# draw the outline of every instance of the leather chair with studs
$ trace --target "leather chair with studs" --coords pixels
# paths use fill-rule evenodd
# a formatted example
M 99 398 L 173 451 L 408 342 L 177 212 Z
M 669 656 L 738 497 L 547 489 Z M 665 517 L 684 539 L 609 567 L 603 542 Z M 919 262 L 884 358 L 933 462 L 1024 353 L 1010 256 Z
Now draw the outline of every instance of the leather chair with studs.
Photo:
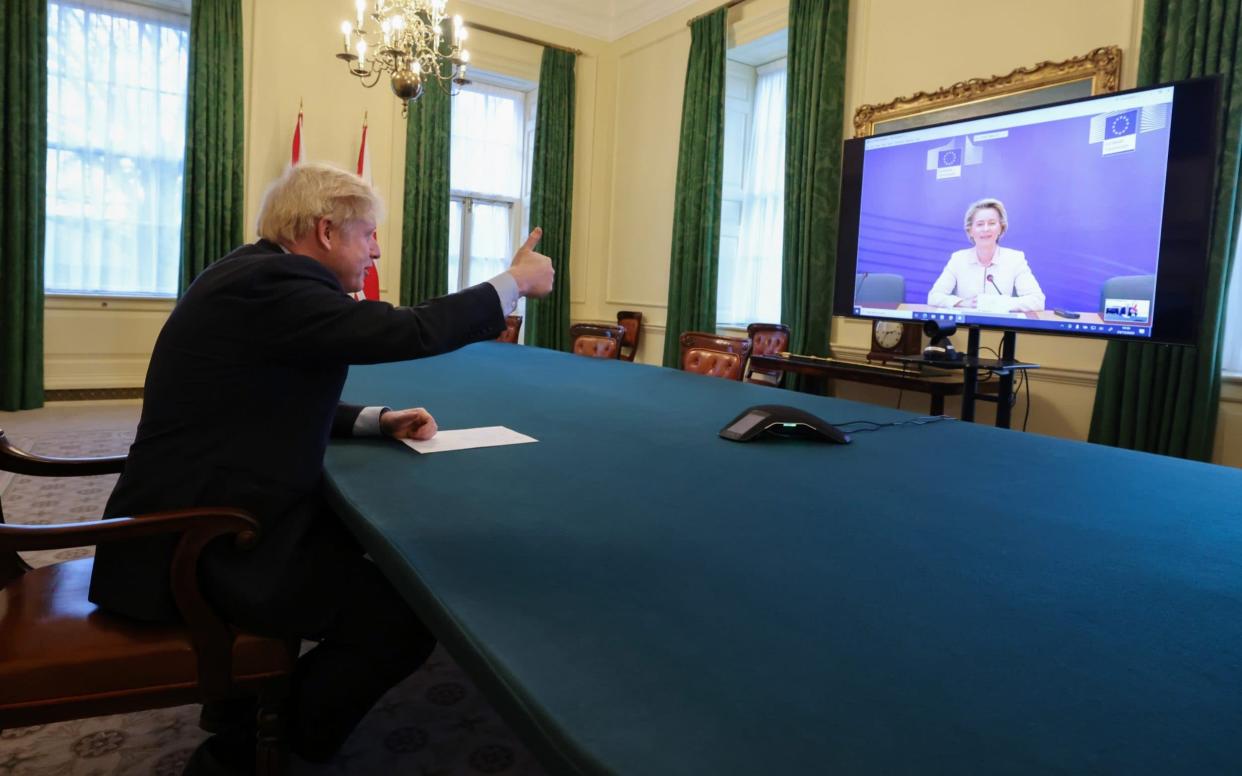
M 579 323 L 570 326 L 571 351 L 578 355 L 604 359 L 619 359 L 625 331 L 621 325 Z
M 702 332 L 684 332 L 680 338 L 680 357 L 681 368 L 685 371 L 740 381 L 751 350 L 751 341 L 746 338 L 731 337 Z
M 643 313 L 635 311 L 618 311 L 617 316 L 617 321 L 625 330 L 625 336 L 622 342 L 622 349 L 620 357 L 623 360 L 633 362 L 638 350 L 641 333 Z
M 752 323 L 747 328 L 747 334 L 752 343 L 751 356 L 762 355 L 769 355 L 788 351 L 790 336 L 789 326 L 779 323 Z M 781 385 L 783 374 L 780 370 L 765 369 L 752 366 L 748 360 L 745 378 L 746 382 L 777 386 Z

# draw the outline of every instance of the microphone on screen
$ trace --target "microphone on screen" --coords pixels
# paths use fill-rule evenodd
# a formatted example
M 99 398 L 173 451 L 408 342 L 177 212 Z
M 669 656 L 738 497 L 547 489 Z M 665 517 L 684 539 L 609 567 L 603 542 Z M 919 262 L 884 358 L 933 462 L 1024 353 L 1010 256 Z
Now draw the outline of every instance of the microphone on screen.
M 998 295 L 1004 295 L 999 288 L 995 282 L 992 274 L 989 273 L 986 277 L 987 281 L 992 284 Z
M 861 299 L 861 290 L 870 272 L 863 272 L 858 279 L 856 284 L 854 300 L 857 302 Z

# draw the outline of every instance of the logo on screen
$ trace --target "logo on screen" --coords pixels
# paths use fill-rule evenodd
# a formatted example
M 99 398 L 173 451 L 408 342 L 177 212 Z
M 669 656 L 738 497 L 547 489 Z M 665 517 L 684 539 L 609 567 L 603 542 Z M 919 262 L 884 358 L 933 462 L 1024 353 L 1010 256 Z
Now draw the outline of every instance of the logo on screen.
M 1138 111 L 1135 109 L 1112 117 L 1108 122 L 1107 134 L 1108 138 L 1114 138 L 1134 134 L 1137 130 L 1137 121 Z
M 938 151 L 936 159 L 936 179 L 956 178 L 961 176 L 962 172 L 963 152 L 955 147 Z
M 1095 117 L 1092 121 L 1091 142 L 1101 142 L 1101 151 L 1104 156 L 1124 152 L 1134 151 L 1137 146 L 1137 139 L 1140 131 L 1148 131 L 1149 127 L 1143 126 L 1144 122 L 1155 125 L 1159 117 L 1153 117 L 1153 121 L 1146 121 L 1141 109 L 1136 108 L 1127 111 Z

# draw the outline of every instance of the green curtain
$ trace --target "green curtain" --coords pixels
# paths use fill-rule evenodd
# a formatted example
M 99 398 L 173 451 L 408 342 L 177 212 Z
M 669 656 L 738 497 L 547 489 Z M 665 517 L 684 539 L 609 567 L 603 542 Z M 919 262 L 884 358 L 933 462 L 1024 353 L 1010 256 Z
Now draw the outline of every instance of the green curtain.
M 43 275 L 45 240 L 45 182 L 47 119 L 48 22 L 46 0 L 7 0 L 5 10 L 0 16 L 0 138 L 4 151 L 0 156 L 0 211 L 6 222 L 0 236 L 0 410 L 10 411 L 40 407 L 43 403 Z
M 530 227 L 543 227 L 542 240 L 537 250 L 551 258 L 556 274 L 554 291 L 544 299 L 529 299 L 526 304 L 527 344 L 561 350 L 569 350 L 570 300 L 570 272 L 569 257 L 573 191 L 574 125 L 576 81 L 575 75 L 576 55 L 567 51 L 545 48 L 542 57 L 536 118 L 534 154 L 531 184 Z
M 670 367 L 678 367 L 680 358 L 679 336 L 685 331 L 715 331 L 723 175 L 723 139 L 726 26 L 727 9 L 722 7 L 691 23 L 692 37 L 684 89 L 670 259 L 669 290 L 663 364 Z
M 1227 284 L 1238 245 L 1241 208 L 1238 196 L 1240 154 L 1242 147 L 1242 6 L 1238 0 L 1149 0 L 1144 7 L 1138 83 L 1145 85 L 1217 73 L 1222 74 L 1221 141 L 1215 197 L 1215 215 L 1209 243 L 1209 275 L 1205 291 L 1203 327 L 1195 346 L 1110 342 L 1100 371 L 1089 437 L 1093 442 L 1205 461 L 1211 460 L 1220 398 L 1223 338 Z
M 405 165 L 399 304 L 410 305 L 446 294 L 448 289 L 451 105 L 451 98 L 434 82 L 426 84 L 422 97 L 408 105 Z
M 191 9 L 182 222 L 180 293 L 184 293 L 196 276 L 206 267 L 241 244 L 244 236 L 244 152 L 243 37 L 241 0 L 194 0 Z
M 789 10 L 789 35 L 787 76 L 786 165 L 782 270 L 782 322 L 790 327 L 789 351 L 823 356 L 829 353 L 837 248 L 848 0 L 791 0 Z

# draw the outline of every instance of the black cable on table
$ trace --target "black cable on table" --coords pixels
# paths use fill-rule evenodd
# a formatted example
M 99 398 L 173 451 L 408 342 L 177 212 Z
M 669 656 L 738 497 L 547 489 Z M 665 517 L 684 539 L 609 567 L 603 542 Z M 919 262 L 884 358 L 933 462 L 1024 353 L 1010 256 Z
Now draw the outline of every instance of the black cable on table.
M 908 425 L 916 425 L 920 426 L 947 420 L 955 420 L 953 417 L 943 415 L 923 416 L 911 419 L 882 423 L 863 419 L 843 422 L 832 424 L 839 429 L 848 433 L 858 433 L 878 430 L 884 428 Z M 854 429 L 848 429 L 844 427 L 858 424 L 865 424 L 870 427 Z

